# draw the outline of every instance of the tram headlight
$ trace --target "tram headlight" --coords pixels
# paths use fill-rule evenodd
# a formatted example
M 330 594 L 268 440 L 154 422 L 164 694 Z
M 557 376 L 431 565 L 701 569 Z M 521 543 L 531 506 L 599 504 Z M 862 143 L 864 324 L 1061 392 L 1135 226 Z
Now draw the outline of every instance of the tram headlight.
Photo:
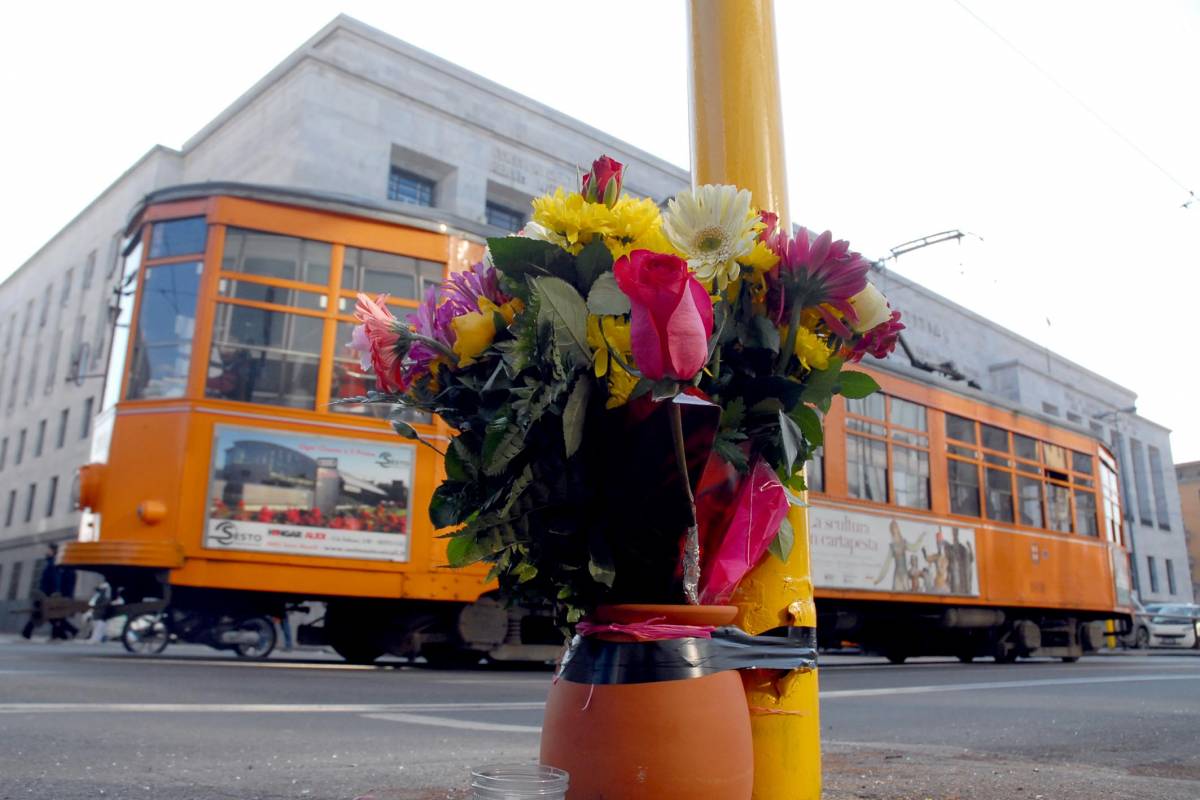
M 139 519 L 146 524 L 156 524 L 165 518 L 167 510 L 165 503 L 157 500 L 146 500 L 138 504 L 137 511 Z

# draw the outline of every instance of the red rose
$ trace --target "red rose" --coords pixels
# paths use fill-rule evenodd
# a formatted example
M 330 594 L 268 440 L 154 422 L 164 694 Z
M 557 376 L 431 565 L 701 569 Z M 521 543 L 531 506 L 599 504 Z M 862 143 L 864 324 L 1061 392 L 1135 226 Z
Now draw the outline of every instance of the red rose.
M 581 186 L 581 192 L 589 202 L 602 202 L 610 208 L 614 205 L 619 197 L 622 186 L 624 165 L 617 161 L 605 155 L 594 161 L 591 171 L 583 176 Z
M 689 272 L 686 261 L 675 256 L 644 250 L 636 250 L 614 264 L 614 273 L 618 286 L 630 299 L 632 307 L 631 322 L 631 346 L 637 367 L 645 377 L 655 381 L 667 377 L 688 382 L 703 368 L 708 358 L 708 339 L 713 327 L 713 314 L 711 301 L 706 290 Z

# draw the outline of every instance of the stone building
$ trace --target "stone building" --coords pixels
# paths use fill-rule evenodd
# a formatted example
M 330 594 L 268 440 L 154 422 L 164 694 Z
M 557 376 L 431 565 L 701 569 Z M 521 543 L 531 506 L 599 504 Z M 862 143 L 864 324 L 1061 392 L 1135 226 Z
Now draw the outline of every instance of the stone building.
M 1188 556 L 1190 563 L 1190 577 L 1194 595 L 1200 596 L 1200 461 L 1176 464 L 1175 469 L 1181 501 L 1182 516 L 1187 542 Z
M 10 628 L 21 622 L 6 612 L 27 597 L 45 542 L 73 538 L 79 521 L 72 499 L 75 468 L 89 460 L 90 421 L 101 405 L 103 376 L 111 337 L 121 235 L 129 211 L 150 191 L 170 185 L 211 181 L 236 181 L 340 193 L 405 208 L 425 205 L 448 223 L 498 234 L 521 227 L 531 198 L 560 185 L 575 186 L 579 169 L 604 152 L 628 164 L 627 190 L 661 200 L 689 184 L 688 172 L 589 126 L 352 19 L 340 15 L 177 150 L 161 146 L 152 148 L 0 285 L 0 626 Z M 1126 479 L 1128 526 L 1136 541 L 1139 584 L 1146 599 L 1190 599 L 1178 497 L 1172 475 L 1168 431 L 1131 412 L 1136 395 L 896 275 L 879 276 L 908 318 L 910 344 L 921 359 L 952 362 L 983 388 L 1037 413 L 1093 432 L 1120 452 Z

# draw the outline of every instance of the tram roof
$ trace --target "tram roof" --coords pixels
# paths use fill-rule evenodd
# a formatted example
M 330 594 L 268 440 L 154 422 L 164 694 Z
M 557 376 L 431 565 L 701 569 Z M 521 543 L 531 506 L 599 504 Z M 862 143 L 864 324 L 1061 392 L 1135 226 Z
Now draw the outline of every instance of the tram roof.
M 509 234 L 507 230 L 468 219 L 439 208 L 405 204 L 397 201 L 385 202 L 348 194 L 296 187 L 224 181 L 181 184 L 162 188 L 149 193 L 132 209 L 126 223 L 126 235 L 132 233 L 146 208 L 152 205 L 219 196 L 246 199 L 330 212 L 416 228 L 438 233 L 459 235 L 482 242 L 488 237 Z

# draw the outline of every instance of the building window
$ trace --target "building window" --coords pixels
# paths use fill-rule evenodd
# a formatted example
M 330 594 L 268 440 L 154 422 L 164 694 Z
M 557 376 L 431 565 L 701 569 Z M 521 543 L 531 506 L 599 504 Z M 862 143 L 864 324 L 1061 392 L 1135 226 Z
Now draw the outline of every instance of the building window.
M 50 395 L 54 389 L 63 333 L 61 329 L 55 332 L 55 336 L 48 360 L 48 370 L 44 387 L 44 394 Z
M 1176 594 L 1176 585 L 1172 559 L 1164 559 L 1165 571 L 1168 588 L 1168 593 L 1172 595 Z
M 69 409 L 63 409 L 60 413 L 60 419 L 57 436 L 56 444 L 56 448 L 60 449 L 64 447 L 69 415 Z
M 1046 402 L 1042 402 L 1042 408 L 1043 412 L 1049 415 L 1058 416 L 1059 410 L 1057 406 L 1053 404 Z
M 5 527 L 10 527 L 13 521 L 15 510 L 15 506 L 17 499 L 17 492 L 15 489 L 9 491 L 5 521 Z
M 807 489 L 811 491 L 823 492 L 825 487 L 824 474 L 825 464 L 823 454 L 823 448 L 819 447 L 812 452 L 810 459 L 806 463 L 805 477 Z
M 930 509 L 928 421 L 927 408 L 900 398 L 877 394 L 862 399 L 846 401 L 847 456 L 847 478 L 849 494 L 854 497 L 911 508 Z
M 1130 447 L 1137 498 L 1138 516 L 1143 525 L 1154 525 L 1146 473 L 1146 461 L 1142 444 L 1138 439 L 1130 438 Z
M 59 479 L 56 475 L 50 478 L 48 490 L 47 502 L 45 516 L 52 517 L 54 513 L 58 483 Z
M 24 521 L 27 523 L 32 521 L 36 497 L 37 483 L 32 483 L 28 485 L 27 503 L 24 517 Z
M 83 414 L 81 424 L 81 438 L 86 439 L 90 434 L 90 426 L 92 419 L 94 403 L 94 398 L 90 397 L 84 401 Z
M 47 421 L 44 419 L 39 422 L 37 435 L 35 440 L 34 457 L 39 457 L 43 454 Z
M 14 465 L 20 465 L 23 459 L 27 435 L 26 429 L 22 429 L 19 434 L 18 439 L 18 443 L 14 459 Z
M 17 600 L 19 588 L 22 575 L 23 562 L 18 561 L 13 563 L 11 571 L 10 581 L 7 596 L 7 600 Z
M 39 318 L 39 327 L 44 327 L 48 320 L 49 310 L 53 294 L 53 284 L 49 284 L 46 288 L 43 301 L 40 309 Z
M 62 290 L 60 298 L 60 306 L 65 307 L 68 305 L 70 299 L 74 273 L 74 268 L 68 268 L 65 273 Z
M 2 470 L 6 463 L 9 439 L 5 436 L 0 442 L 0 470 Z
M 1156 567 L 1155 558 L 1152 556 L 1147 556 L 1147 560 L 1148 574 L 1150 582 L 1150 591 L 1156 594 L 1159 590 L 1158 577 Z
M 88 255 L 85 264 L 82 275 L 82 283 L 81 290 L 88 290 L 92 285 L 97 255 L 97 251 L 93 249 Z
M 514 233 L 519 232 L 525 225 L 525 214 L 519 211 L 490 201 L 486 203 L 486 220 L 488 224 Z
M 387 194 L 388 199 L 421 206 L 432 207 L 434 203 L 434 182 L 426 178 L 393 166 L 389 173 Z
M 1080 414 L 1072 412 L 1067 412 L 1067 419 L 1071 422 L 1078 424 L 1082 424 L 1083 420 Z
M 1155 501 L 1157 523 L 1159 528 L 1167 531 L 1171 529 L 1166 487 L 1163 475 L 1163 465 L 1159 449 L 1153 446 L 1147 446 L 1151 479 Z

